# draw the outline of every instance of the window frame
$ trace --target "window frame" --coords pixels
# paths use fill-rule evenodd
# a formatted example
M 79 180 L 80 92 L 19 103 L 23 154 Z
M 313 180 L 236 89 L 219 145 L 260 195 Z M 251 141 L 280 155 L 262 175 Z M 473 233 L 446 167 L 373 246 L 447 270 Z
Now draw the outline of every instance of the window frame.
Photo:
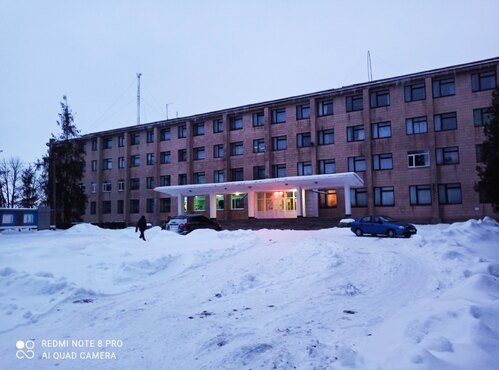
M 497 80 L 496 69 L 492 70 L 484 71 L 473 73 L 471 75 L 471 82 L 472 92 L 486 91 L 495 89 L 497 86 Z M 481 86 L 492 77 L 493 85 Z
M 382 122 L 371 123 L 371 132 L 372 138 L 373 140 L 378 139 L 392 138 L 392 128 L 391 121 L 384 121 Z M 379 134 L 384 131 L 381 130 L 388 128 L 389 134 L 390 135 L 386 135 L 382 136 Z
M 409 204 L 412 206 L 432 206 L 432 189 L 431 184 L 422 184 L 420 185 L 409 185 Z M 425 201 L 428 197 L 429 194 L 429 201 Z M 426 194 L 426 196 L 422 196 L 421 194 Z M 424 198 L 423 200 L 420 198 Z
M 281 124 L 286 122 L 286 108 L 275 108 L 277 109 L 273 109 L 271 113 L 271 124 Z
M 264 153 L 265 151 L 265 140 L 264 138 L 260 138 L 258 139 L 254 139 L 253 142 L 253 153 Z
M 427 150 L 416 150 L 412 151 L 408 151 L 407 153 L 408 159 L 408 168 L 412 169 L 419 168 L 426 168 L 430 166 L 430 158 L 429 151 Z M 423 157 L 424 163 L 423 165 L 419 165 L 419 160 L 417 159 L 421 157 Z
M 356 94 L 354 95 L 346 96 L 345 98 L 346 112 L 350 112 L 361 111 L 363 110 L 363 95 L 361 94 Z M 360 108 L 359 106 L 360 103 Z
M 271 138 L 271 150 L 274 151 L 278 151 L 287 150 L 287 136 L 285 135 L 279 135 L 281 136 L 276 136 Z
M 449 205 L 462 204 L 462 190 L 461 183 L 446 183 L 442 184 L 438 184 L 438 197 L 439 205 Z M 458 197 L 459 199 L 455 201 L 452 199 L 455 195 L 449 193 L 453 190 L 457 190 L 459 192 Z
M 434 117 L 434 128 L 435 132 L 448 131 L 457 130 L 458 126 L 457 119 L 457 113 L 455 112 L 447 112 L 445 113 L 435 114 Z M 451 119 L 453 119 L 454 125 L 445 127 L 447 124 L 448 126 Z
M 244 155 L 244 142 L 242 141 L 237 141 L 239 142 L 234 142 L 230 143 L 230 156 L 240 156 Z
M 390 90 L 388 89 L 381 89 L 383 90 L 378 90 L 370 92 L 370 108 L 372 109 L 390 106 Z
M 347 132 L 347 142 L 355 142 L 364 141 L 365 139 L 365 128 L 363 124 L 359 124 L 361 125 L 346 126 Z M 358 138 L 360 132 L 362 132 L 361 138 Z M 356 136 L 357 133 L 357 138 Z
M 455 79 L 452 75 L 451 77 L 445 77 L 432 80 L 432 90 L 433 98 L 438 98 L 450 96 L 454 96 L 456 93 L 456 88 Z M 447 88 L 450 91 L 446 91 Z
M 457 146 L 451 146 L 449 147 L 440 147 L 435 149 L 436 160 L 436 164 L 439 166 L 446 165 L 455 165 L 460 164 L 459 147 Z M 445 157 L 448 156 L 450 153 L 450 157 Z
M 318 145 L 331 145 L 335 143 L 335 137 L 334 128 L 331 128 L 327 129 L 317 130 Z M 329 138 L 333 139 L 331 140 L 327 139 Z
M 379 186 L 373 188 L 373 192 L 374 206 L 377 207 L 391 207 L 395 206 L 395 193 L 394 186 Z M 386 194 L 391 194 L 391 202 L 385 199 Z
M 373 171 L 393 170 L 393 153 L 381 153 L 379 154 L 373 154 L 372 157 L 372 167 Z M 389 167 L 387 167 L 387 166 L 389 162 Z
M 416 135 L 421 134 L 428 133 L 428 121 L 427 116 L 418 116 L 420 117 L 416 117 L 406 118 L 406 134 L 409 135 Z M 421 131 L 422 126 L 424 121 L 424 125 L 425 131 Z M 416 127 L 418 127 L 418 131 L 416 133 Z
M 404 99 L 405 103 L 409 103 L 410 102 L 426 100 L 426 95 L 425 82 L 423 81 L 424 82 L 415 83 L 404 86 Z M 421 92 L 422 90 L 422 95 L 417 93 L 417 92 Z

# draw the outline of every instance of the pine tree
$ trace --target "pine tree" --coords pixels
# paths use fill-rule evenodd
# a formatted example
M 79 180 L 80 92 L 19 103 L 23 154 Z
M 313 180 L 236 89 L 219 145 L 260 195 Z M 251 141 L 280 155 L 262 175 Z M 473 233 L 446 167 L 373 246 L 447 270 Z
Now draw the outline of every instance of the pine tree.
M 20 206 L 24 208 L 33 208 L 39 205 L 39 197 L 36 183 L 37 179 L 36 168 L 30 165 L 22 171 L 21 178 L 21 197 Z
M 497 87 L 492 95 L 492 109 L 494 117 L 490 123 L 490 124 L 484 126 L 486 140 L 483 144 L 483 158 L 484 166 L 478 166 L 477 169 L 480 179 L 479 183 L 476 185 L 475 189 L 481 193 L 485 198 L 491 202 L 495 212 L 499 212 L 499 87 Z
M 60 228 L 65 228 L 69 227 L 74 223 L 82 220 L 81 216 L 84 214 L 87 201 L 87 197 L 81 187 L 85 162 L 83 149 L 78 139 L 79 135 L 79 131 L 74 123 L 73 113 L 69 107 L 66 96 L 63 96 L 63 102 L 61 102 L 61 110 L 57 124 L 61 129 L 61 133 L 57 136 L 53 134 L 50 142 L 49 152 L 43 159 L 47 179 L 45 182 L 45 191 L 48 205 L 55 209 L 56 213 L 56 226 Z

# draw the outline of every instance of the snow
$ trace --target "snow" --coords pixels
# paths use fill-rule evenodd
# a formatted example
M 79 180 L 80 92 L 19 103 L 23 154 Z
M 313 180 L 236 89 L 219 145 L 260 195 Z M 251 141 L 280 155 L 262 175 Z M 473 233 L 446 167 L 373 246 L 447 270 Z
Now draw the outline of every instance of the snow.
M 275 230 L 196 231 L 184 237 L 155 227 L 146 231 L 146 242 L 139 239 L 133 228 L 121 230 L 104 230 L 84 223 L 65 231 L 7 232 L 0 234 L 0 352 L 2 369 L 140 369 L 429 369 L 496 370 L 499 357 L 499 224 L 489 218 L 445 225 L 417 225 L 418 234 L 409 239 L 392 239 L 381 237 L 356 237 L 348 228 L 335 228 L 312 231 Z

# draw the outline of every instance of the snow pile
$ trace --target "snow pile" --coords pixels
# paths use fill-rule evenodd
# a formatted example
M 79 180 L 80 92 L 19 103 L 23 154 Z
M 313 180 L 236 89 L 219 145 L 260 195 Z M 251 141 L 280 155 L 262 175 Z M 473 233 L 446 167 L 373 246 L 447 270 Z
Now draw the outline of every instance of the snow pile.
M 132 228 L 121 230 L 103 230 L 90 225 L 78 225 L 66 231 L 27 233 L 4 233 L 0 239 L 0 347 L 3 367 L 11 369 L 80 368 L 119 369 L 394 369 L 495 369 L 499 355 L 499 225 L 491 218 L 447 225 L 420 225 L 416 236 L 409 239 L 358 237 L 343 227 L 315 231 L 245 230 L 216 232 L 202 229 L 184 237 L 155 228 L 146 231 L 147 243 L 140 240 Z

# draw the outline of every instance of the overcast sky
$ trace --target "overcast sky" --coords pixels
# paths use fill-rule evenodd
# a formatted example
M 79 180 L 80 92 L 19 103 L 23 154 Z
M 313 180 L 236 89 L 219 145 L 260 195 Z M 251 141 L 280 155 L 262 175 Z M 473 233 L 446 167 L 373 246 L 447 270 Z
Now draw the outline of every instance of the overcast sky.
M 367 81 L 367 51 L 370 50 L 374 80 L 499 56 L 499 0 L 379 0 L 375 1 L 295 0 L 177 0 L 0 0 L 0 64 L 2 73 L 0 81 L 0 158 L 20 157 L 24 162 L 32 162 L 44 155 L 51 133 L 60 133 L 57 123 L 62 95 L 67 95 L 77 126 L 83 134 L 136 124 L 137 71 L 141 73 L 141 119 L 143 123 L 165 119 L 167 103 L 170 118 L 184 116 L 323 90 Z

